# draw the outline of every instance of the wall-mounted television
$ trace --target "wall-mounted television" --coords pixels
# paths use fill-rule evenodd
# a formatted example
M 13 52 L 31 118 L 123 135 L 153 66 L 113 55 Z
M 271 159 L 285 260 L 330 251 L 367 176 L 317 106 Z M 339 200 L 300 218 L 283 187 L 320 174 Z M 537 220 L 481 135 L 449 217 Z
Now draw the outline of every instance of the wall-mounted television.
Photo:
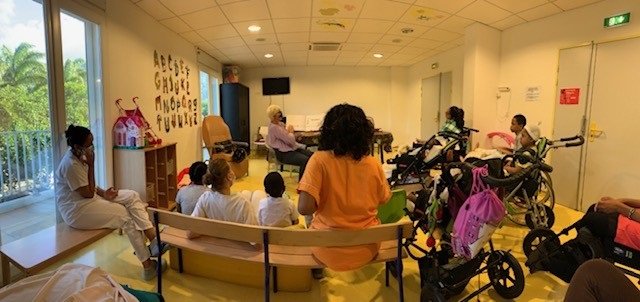
M 275 95 L 290 94 L 290 83 L 288 77 L 282 77 L 278 78 L 262 78 L 262 85 L 263 95 Z

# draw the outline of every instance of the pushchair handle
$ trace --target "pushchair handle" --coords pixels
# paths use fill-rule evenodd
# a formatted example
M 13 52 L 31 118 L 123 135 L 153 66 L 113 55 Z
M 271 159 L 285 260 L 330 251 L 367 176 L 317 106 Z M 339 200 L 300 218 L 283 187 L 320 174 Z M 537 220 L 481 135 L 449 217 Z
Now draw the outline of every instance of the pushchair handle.
M 120 112 L 124 111 L 124 110 L 121 105 L 120 102 L 123 100 L 120 98 L 116 100 L 115 103 Z
M 548 142 L 551 147 L 552 145 L 552 148 L 571 147 L 575 147 L 583 145 L 585 141 L 583 136 L 581 135 L 577 135 L 572 137 L 560 138 L 559 140 L 553 141 Z M 556 142 L 563 142 L 566 144 L 559 145 L 554 143 Z
M 488 175 L 486 176 L 481 176 L 482 181 L 492 187 L 506 187 L 510 186 L 515 185 L 524 180 L 532 171 L 539 170 L 547 172 L 551 172 L 553 169 L 552 167 L 542 162 L 538 162 L 527 168 L 517 173 L 506 178 L 496 178 Z M 443 169 L 443 174 L 450 176 L 450 169 L 454 168 L 458 168 L 462 169 L 471 170 L 478 167 L 470 163 L 466 162 L 448 163 Z

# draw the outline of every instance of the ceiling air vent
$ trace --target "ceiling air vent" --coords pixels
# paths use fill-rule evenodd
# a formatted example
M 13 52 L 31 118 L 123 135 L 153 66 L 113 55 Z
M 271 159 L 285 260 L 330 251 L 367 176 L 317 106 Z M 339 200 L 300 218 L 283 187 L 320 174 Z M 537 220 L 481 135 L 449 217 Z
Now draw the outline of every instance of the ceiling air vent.
M 341 46 L 341 44 L 339 43 L 335 43 L 319 42 L 317 43 L 311 43 L 309 46 L 309 50 L 316 51 L 336 51 L 340 50 Z

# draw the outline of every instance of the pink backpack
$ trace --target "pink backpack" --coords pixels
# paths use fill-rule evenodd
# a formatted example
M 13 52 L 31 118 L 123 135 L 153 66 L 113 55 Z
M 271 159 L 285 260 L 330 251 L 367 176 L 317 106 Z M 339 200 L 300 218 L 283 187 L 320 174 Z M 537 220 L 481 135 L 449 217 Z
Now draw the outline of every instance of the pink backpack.
M 479 168 L 474 168 L 472 172 L 473 176 L 473 184 L 470 195 L 460 209 L 456 217 L 452 237 L 453 252 L 464 257 L 470 259 L 476 256 L 482 247 L 486 244 L 497 227 L 506 214 L 506 210 L 504 205 L 493 190 L 483 182 L 481 176 L 488 175 L 487 165 Z

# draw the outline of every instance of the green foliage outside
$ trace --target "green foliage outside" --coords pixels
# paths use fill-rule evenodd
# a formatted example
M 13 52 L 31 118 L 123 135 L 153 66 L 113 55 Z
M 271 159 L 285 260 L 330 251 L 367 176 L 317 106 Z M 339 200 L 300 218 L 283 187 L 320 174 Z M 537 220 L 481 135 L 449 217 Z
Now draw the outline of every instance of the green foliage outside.
M 10 49 L 6 46 L 2 46 L 0 50 L 0 132 L 9 131 L 50 130 L 50 116 L 47 78 L 47 70 L 44 54 L 36 51 L 33 45 L 23 43 L 14 49 Z M 69 59 L 64 63 L 65 98 L 68 123 L 89 126 L 88 115 L 88 95 L 86 81 L 86 65 L 84 59 Z
M 48 78 L 45 54 L 35 50 L 33 45 L 22 43 L 13 50 L 3 45 L 0 49 L 0 134 L 0 165 L 2 170 L 0 186 L 0 201 L 9 188 L 19 188 L 18 172 L 21 172 L 20 179 L 35 179 L 37 183 L 44 174 L 49 174 L 52 167 L 45 165 L 40 167 L 40 162 L 50 162 L 50 108 L 48 92 Z M 67 117 L 67 124 L 73 124 L 89 126 L 87 78 L 85 59 L 67 59 L 64 65 L 65 108 Z M 45 131 L 37 134 L 21 132 L 23 131 Z

